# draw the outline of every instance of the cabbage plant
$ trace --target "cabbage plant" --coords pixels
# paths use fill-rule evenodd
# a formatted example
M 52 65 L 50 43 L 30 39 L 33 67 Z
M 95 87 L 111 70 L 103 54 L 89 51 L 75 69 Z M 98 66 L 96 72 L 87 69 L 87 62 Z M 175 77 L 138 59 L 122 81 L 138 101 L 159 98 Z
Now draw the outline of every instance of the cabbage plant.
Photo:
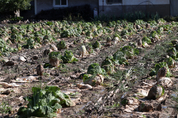
M 73 103 L 70 98 L 67 94 L 61 92 L 59 88 L 55 86 L 47 86 L 43 89 L 37 87 L 33 87 L 32 89 L 33 95 L 31 97 L 27 97 L 27 99 L 29 102 L 27 105 L 27 107 L 22 107 L 19 109 L 17 114 L 18 114 L 20 118 L 25 118 L 33 116 L 38 117 L 45 117 L 52 118 L 57 116 L 56 112 L 63 107 L 66 107 L 73 106 Z
M 67 48 L 66 42 L 62 40 L 63 41 L 60 41 L 57 45 L 58 50 L 65 49 Z
M 156 31 L 152 31 L 151 33 L 151 37 L 154 38 L 160 39 L 159 38 L 159 37 Z
M 114 66 L 112 62 L 112 57 L 106 57 L 106 58 L 102 63 L 101 67 L 104 68 L 107 74 L 112 74 L 114 71 Z
M 142 43 L 142 44 L 144 47 L 147 46 L 147 45 L 152 43 L 151 40 L 152 39 L 149 39 L 146 35 L 144 38 L 143 36 Z
M 128 59 L 127 61 L 126 57 L 122 51 L 117 51 L 113 56 L 113 60 L 116 65 L 124 64 L 128 64 Z
M 96 86 L 101 84 L 101 82 L 102 84 L 104 80 L 104 76 L 100 75 L 95 75 L 87 74 L 83 74 L 82 77 L 84 85 L 85 84 L 89 84 L 93 86 Z
M 121 48 L 120 47 L 120 51 L 122 51 L 125 55 L 127 59 L 131 59 L 132 58 L 136 55 L 139 54 L 139 50 L 136 48 L 131 47 L 133 46 L 125 46 Z
M 101 48 L 101 45 L 99 41 L 97 41 L 93 44 L 93 48 Z
M 94 63 L 90 65 L 87 70 L 87 74 L 97 75 L 98 74 L 105 74 L 105 73 L 104 69 L 101 68 L 98 63 Z
M 172 47 L 167 50 L 168 55 L 174 59 L 176 59 L 178 54 L 176 48 L 174 47 Z
M 64 56 L 62 56 L 62 59 L 64 63 L 71 63 L 77 61 L 79 61 L 73 56 L 75 55 L 71 52 L 73 51 L 67 50 L 64 52 Z
M 167 63 L 169 68 L 174 68 L 175 66 L 175 60 L 171 57 L 167 57 L 164 61 Z
M 157 73 L 160 68 L 165 67 L 166 67 L 167 71 L 166 76 L 169 77 L 172 75 L 169 68 L 167 63 L 165 62 L 160 62 L 155 64 L 155 68 L 154 68 L 156 72 Z

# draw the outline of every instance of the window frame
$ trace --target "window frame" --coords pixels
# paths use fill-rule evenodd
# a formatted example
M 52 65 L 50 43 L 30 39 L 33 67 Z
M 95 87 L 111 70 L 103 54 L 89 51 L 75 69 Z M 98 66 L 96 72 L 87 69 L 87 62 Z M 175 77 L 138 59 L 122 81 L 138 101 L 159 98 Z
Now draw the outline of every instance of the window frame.
M 55 0 L 53 0 L 53 7 L 68 7 L 68 0 L 66 0 L 66 5 L 57 5 L 55 4 Z M 60 4 L 61 2 L 61 0 L 60 0 Z

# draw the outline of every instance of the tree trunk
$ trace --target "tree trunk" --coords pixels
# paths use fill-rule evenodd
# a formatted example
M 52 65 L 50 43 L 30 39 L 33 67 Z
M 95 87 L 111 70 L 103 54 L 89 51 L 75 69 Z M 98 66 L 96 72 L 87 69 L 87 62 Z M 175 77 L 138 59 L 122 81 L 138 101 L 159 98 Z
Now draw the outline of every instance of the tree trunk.
M 20 17 L 20 9 L 19 9 L 15 11 L 14 10 L 15 17 Z

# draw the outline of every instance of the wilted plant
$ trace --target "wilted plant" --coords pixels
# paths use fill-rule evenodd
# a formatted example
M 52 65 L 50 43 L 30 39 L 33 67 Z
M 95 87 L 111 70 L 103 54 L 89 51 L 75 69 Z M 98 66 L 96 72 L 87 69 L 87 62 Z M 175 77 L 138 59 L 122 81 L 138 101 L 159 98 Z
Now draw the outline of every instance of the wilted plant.
M 59 64 L 61 61 L 61 56 L 60 52 L 50 52 L 49 55 L 49 62 L 51 65 L 56 67 L 60 65 Z
M 3 118 L 3 115 L 8 114 L 11 110 L 12 109 L 11 106 L 8 106 L 10 105 L 6 102 L 1 102 L 0 105 L 0 115 L 1 113 Z
M 89 54 L 85 46 L 86 45 L 82 45 L 79 50 L 80 57 L 81 55 L 82 57 L 82 58 L 87 55 Z

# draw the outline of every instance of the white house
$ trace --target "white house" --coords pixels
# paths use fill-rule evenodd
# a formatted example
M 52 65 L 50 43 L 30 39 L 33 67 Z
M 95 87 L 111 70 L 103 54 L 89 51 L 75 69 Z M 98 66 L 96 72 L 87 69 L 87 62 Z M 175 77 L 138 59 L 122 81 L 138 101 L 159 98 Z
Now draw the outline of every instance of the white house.
M 165 16 L 175 14 L 175 15 L 178 14 L 178 10 L 174 10 L 177 8 L 178 2 L 176 2 L 177 0 L 34 0 L 35 6 L 35 15 L 39 13 L 43 10 L 47 10 L 61 8 L 77 6 L 88 4 L 89 4 L 92 10 L 95 8 L 97 9 L 99 15 L 115 16 L 119 16 L 125 13 L 136 11 L 141 11 L 149 13 L 156 13 L 156 12 L 163 16 Z M 176 5 L 172 3 L 177 3 Z

